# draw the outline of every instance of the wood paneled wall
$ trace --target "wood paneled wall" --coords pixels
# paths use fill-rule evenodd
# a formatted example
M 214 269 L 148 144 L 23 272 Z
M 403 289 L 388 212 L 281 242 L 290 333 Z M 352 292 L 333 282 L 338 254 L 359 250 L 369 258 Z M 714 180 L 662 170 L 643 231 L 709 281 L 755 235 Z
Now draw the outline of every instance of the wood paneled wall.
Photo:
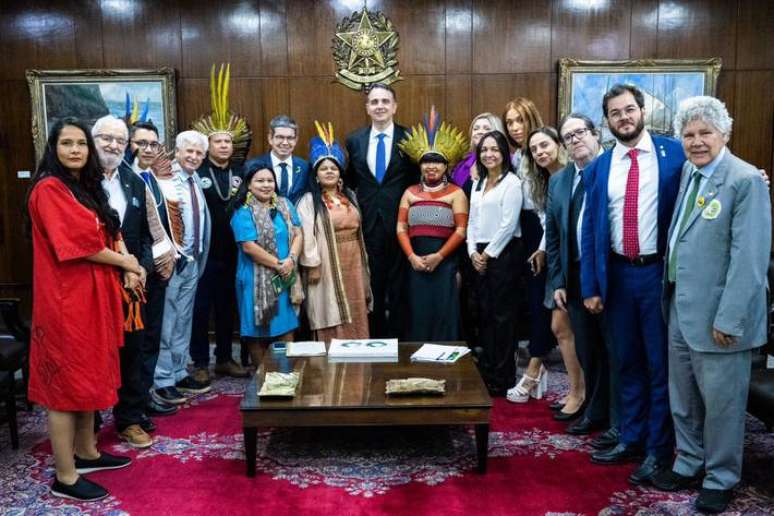
M 255 135 L 251 155 L 264 151 L 266 126 L 272 115 L 289 112 L 302 126 L 299 152 L 304 155 L 314 119 L 333 121 L 339 137 L 367 122 L 361 95 L 333 82 L 334 66 L 329 50 L 337 22 L 363 6 L 363 0 L 286 0 L 222 1 L 182 0 L 5 0 L 0 6 L 0 289 L 0 294 L 23 293 L 30 280 L 31 251 L 21 232 L 22 201 L 29 181 L 17 178 L 16 171 L 34 169 L 30 122 L 30 99 L 24 76 L 25 69 L 136 68 L 174 67 L 178 73 L 178 126 L 184 127 L 209 108 L 208 80 L 211 63 L 230 61 L 232 73 L 231 108 L 247 116 Z M 466 129 L 472 116 L 485 110 L 500 113 L 506 101 L 517 95 L 532 97 L 549 123 L 556 122 L 557 60 L 562 57 L 596 59 L 721 57 L 724 61 L 717 95 L 727 103 L 735 121 L 731 148 L 743 158 L 771 172 L 774 163 L 774 46 L 765 42 L 774 32 L 774 1 L 745 0 L 365 0 L 370 10 L 383 10 L 400 32 L 399 67 L 404 80 L 396 85 L 399 104 L 398 121 L 412 125 L 433 102 L 452 123 Z

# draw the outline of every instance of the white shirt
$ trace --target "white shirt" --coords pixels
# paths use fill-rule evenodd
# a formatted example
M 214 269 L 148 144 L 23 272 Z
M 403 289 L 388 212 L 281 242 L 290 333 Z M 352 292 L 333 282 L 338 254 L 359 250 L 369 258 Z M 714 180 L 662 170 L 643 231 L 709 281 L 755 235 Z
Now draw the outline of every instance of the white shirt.
M 578 247 L 579 259 L 582 252 L 582 232 L 583 216 L 585 208 L 586 195 L 584 190 L 584 194 L 579 214 L 576 229 L 576 235 Z M 575 165 L 575 175 L 573 181 L 573 185 L 571 198 L 582 179 L 582 173 L 583 169 L 580 169 L 576 163 Z M 596 156 L 597 158 L 604 153 L 604 149 L 601 145 Z
M 379 140 L 378 135 L 383 134 L 387 135 L 383 139 L 385 147 L 385 171 L 390 162 L 393 141 L 394 129 L 394 123 L 391 123 L 384 131 L 378 131 L 372 126 L 369 138 L 369 142 L 367 156 L 367 163 L 370 170 L 375 177 L 376 173 L 376 157 L 377 145 Z
M 468 226 L 467 244 L 469 256 L 476 252 L 476 244 L 483 243 L 489 243 L 483 251 L 490 257 L 497 258 L 512 238 L 521 236 L 520 219 L 523 198 L 521 181 L 515 174 L 507 173 L 500 182 L 484 195 L 488 177 L 473 182 L 471 193 L 470 212 Z M 477 188 L 481 182 L 481 189 Z
M 165 198 L 180 202 L 184 229 L 182 251 L 185 255 L 193 256 L 194 228 L 194 223 L 192 199 L 188 178 L 193 176 L 195 184 L 198 179 L 196 172 L 189 174 L 181 168 L 175 161 L 172 166 L 174 174 L 172 178 L 157 181 Z M 198 201 L 200 226 L 199 245 L 199 252 L 203 252 L 206 210 L 207 208 L 206 201 L 199 187 L 195 185 L 194 191 Z
M 105 174 L 101 182 L 103 190 L 107 193 L 110 206 L 118 212 L 121 225 L 123 222 L 127 207 L 127 199 L 121 186 L 120 177 L 118 170 L 115 170 L 109 179 Z
M 270 157 L 272 164 L 272 166 L 276 176 L 278 190 L 282 189 L 281 181 L 282 181 L 281 175 L 282 169 L 279 165 L 284 162 L 287 166 L 287 175 L 288 179 L 287 192 L 290 193 L 292 189 L 293 179 L 293 170 L 292 155 L 285 160 L 281 160 L 270 151 Z
M 637 158 L 639 166 L 638 205 L 638 231 L 640 255 L 657 254 L 658 209 L 658 195 L 659 177 L 658 162 L 653 142 L 647 130 L 643 130 L 643 136 L 635 147 L 640 151 Z M 612 250 L 619 254 L 624 254 L 623 245 L 623 216 L 626 185 L 631 161 L 627 153 L 631 149 L 617 141 L 612 153 L 608 186 L 608 213 L 610 228 Z

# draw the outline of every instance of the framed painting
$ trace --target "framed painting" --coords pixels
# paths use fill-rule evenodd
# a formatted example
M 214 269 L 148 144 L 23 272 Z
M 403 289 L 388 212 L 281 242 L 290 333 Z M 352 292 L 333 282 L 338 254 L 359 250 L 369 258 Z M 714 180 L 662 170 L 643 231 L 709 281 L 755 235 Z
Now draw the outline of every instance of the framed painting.
M 41 158 L 51 126 L 64 117 L 76 117 L 90 125 L 103 116 L 111 114 L 130 123 L 139 120 L 151 121 L 159 128 L 159 141 L 166 142 L 176 134 L 175 70 L 167 67 L 153 70 L 27 70 L 26 75 L 31 97 L 32 111 L 32 133 L 37 163 Z
M 605 92 L 616 83 L 633 84 L 641 90 L 645 98 L 645 125 L 652 133 L 672 135 L 672 120 L 680 101 L 686 98 L 699 95 L 715 95 L 718 76 L 721 68 L 721 58 L 699 60 L 676 60 L 585 61 L 563 58 L 559 62 L 558 112 L 560 119 L 570 113 L 575 112 L 587 114 L 601 130 L 603 142 L 612 139 L 603 117 L 602 100 Z

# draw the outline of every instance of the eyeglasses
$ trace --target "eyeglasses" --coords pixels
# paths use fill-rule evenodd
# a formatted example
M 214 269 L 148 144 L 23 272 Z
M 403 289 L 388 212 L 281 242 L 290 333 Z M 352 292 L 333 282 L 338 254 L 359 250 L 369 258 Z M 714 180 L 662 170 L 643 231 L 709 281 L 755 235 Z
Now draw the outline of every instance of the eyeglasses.
M 280 141 L 287 142 L 291 142 L 296 141 L 297 137 L 295 136 L 291 136 L 273 135 L 272 138 L 273 139 Z
M 562 135 L 562 139 L 565 144 L 570 144 L 575 139 L 579 140 L 583 138 L 589 130 L 588 128 L 584 127 L 571 132 L 566 133 Z
M 146 140 L 132 140 L 132 144 L 133 143 L 143 150 L 149 147 L 153 151 L 157 151 L 162 145 L 158 142 L 150 142 Z
M 107 144 L 111 144 L 114 142 L 120 146 L 124 146 L 127 144 L 127 140 L 125 138 L 117 137 L 111 135 L 103 134 L 98 134 L 94 137 L 101 140 Z

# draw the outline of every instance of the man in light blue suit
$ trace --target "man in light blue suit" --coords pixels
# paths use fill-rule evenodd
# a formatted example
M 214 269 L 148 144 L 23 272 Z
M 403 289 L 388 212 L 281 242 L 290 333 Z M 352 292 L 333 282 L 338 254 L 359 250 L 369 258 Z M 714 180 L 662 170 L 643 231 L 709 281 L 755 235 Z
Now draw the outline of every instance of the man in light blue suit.
M 615 146 L 597 159 L 584 172 L 586 202 L 583 216 L 581 262 L 581 289 L 585 307 L 594 314 L 604 311 L 619 374 L 621 410 L 619 422 L 620 438 L 615 448 L 592 453 L 592 461 L 599 464 L 616 464 L 640 459 L 644 451 L 645 459 L 628 479 L 633 484 L 649 483 L 656 472 L 670 464 L 673 451 L 673 436 L 668 397 L 666 326 L 660 308 L 663 263 L 669 226 L 677 195 L 682 167 L 685 158 L 682 146 L 675 139 L 652 136 L 644 128 L 644 96 L 635 86 L 615 85 L 603 97 L 603 109 L 609 128 L 617 140 Z
M 267 153 L 248 160 L 245 164 L 244 169 L 245 173 L 251 170 L 259 163 L 264 163 L 271 166 L 275 173 L 279 195 L 286 197 L 295 204 L 307 190 L 307 184 L 309 173 L 309 165 L 307 161 L 297 156 L 293 156 L 293 152 L 297 143 L 298 131 L 298 125 L 293 119 L 286 115 L 278 115 L 271 120 L 268 140 L 271 150 Z
M 741 473 L 746 404 L 750 378 L 752 349 L 762 345 L 767 341 L 766 276 L 771 245 L 771 205 L 768 190 L 757 169 L 733 155 L 726 147 L 731 131 L 732 122 L 723 103 L 712 97 L 694 97 L 681 102 L 674 121 L 675 135 L 680 137 L 688 159 L 683 168 L 677 207 L 670 225 L 662 304 L 668 323 L 669 353 L 669 393 L 677 440 L 677 456 L 672 469 L 657 474 L 653 482 L 656 487 L 671 491 L 688 487 L 704 478 L 695 507 L 702 512 L 723 512 L 730 501 L 733 487 L 739 482 Z

